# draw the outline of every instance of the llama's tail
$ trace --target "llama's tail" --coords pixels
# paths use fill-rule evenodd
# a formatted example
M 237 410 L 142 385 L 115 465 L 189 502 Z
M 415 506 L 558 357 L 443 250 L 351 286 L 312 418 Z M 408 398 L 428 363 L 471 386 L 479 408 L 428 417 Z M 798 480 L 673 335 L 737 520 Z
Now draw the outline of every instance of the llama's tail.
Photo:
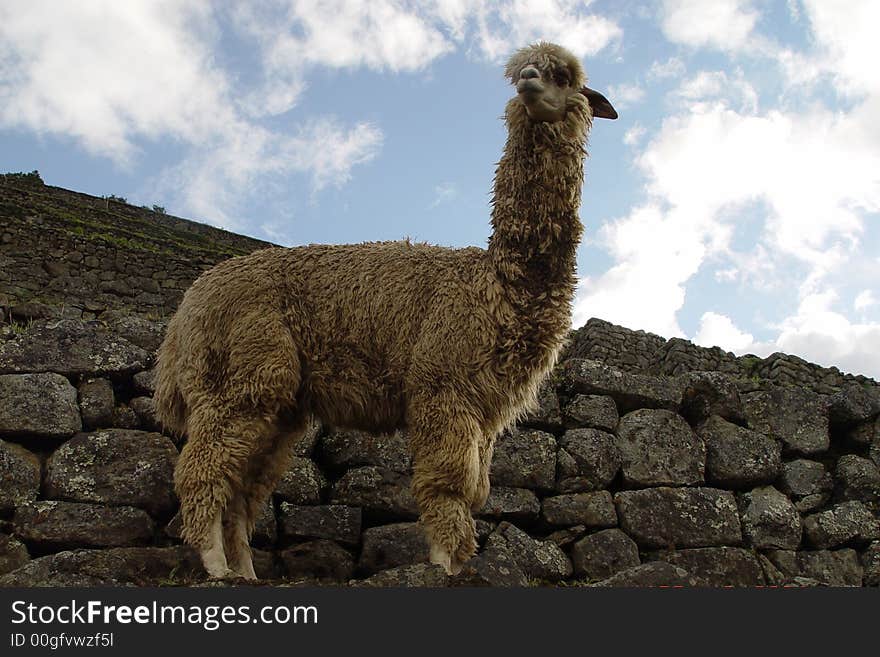
M 155 392 L 153 398 L 156 416 L 163 427 L 178 436 L 183 436 L 186 430 L 186 424 L 188 413 L 186 404 L 177 381 L 175 370 L 175 364 L 168 339 L 159 350 L 155 372 Z

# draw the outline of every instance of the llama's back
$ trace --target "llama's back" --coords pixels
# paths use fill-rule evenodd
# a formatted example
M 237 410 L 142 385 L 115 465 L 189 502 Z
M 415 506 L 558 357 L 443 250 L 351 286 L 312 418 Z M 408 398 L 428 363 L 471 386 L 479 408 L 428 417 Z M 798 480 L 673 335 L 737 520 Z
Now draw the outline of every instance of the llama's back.
M 381 242 L 353 245 L 322 245 L 287 249 L 283 255 L 289 295 L 296 299 L 303 311 L 300 321 L 306 324 L 317 349 L 331 346 L 320 342 L 357 343 L 383 357 L 394 358 L 409 353 L 426 319 L 453 299 L 466 306 L 474 287 L 475 272 L 485 252 L 476 248 L 454 249 L 404 242 Z

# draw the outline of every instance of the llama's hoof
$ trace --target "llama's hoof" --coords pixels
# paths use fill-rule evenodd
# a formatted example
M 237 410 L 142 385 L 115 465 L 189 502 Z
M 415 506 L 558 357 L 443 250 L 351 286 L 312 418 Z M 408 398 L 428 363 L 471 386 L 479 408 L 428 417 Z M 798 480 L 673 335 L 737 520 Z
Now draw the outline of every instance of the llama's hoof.
M 444 559 L 436 562 L 433 555 L 431 557 L 431 563 L 442 566 L 448 576 L 452 577 L 459 574 L 464 566 L 465 562 L 454 559 L 446 555 Z
M 233 571 L 235 577 L 247 580 L 254 580 L 258 579 L 254 570 L 253 563 L 249 560 L 239 563 L 235 563 L 230 566 L 231 571 Z
M 450 575 L 452 574 L 452 564 L 451 555 L 441 547 L 435 545 L 430 548 L 430 562 L 434 564 L 439 565 L 444 568 L 445 572 Z
M 461 572 L 463 568 L 464 562 L 460 562 L 457 560 L 452 560 L 449 568 L 446 573 L 451 576 L 456 576 Z
M 253 571 L 244 573 L 230 569 L 231 577 L 233 577 L 249 581 L 256 581 L 258 578 Z
M 442 547 L 438 545 L 432 545 L 430 551 L 430 562 L 443 567 L 447 575 L 453 576 L 460 573 L 464 565 L 476 552 L 476 544 L 472 541 L 461 546 L 453 553 L 448 552 Z M 464 545 L 468 545 L 467 549 Z
M 241 577 L 238 573 L 229 568 L 221 569 L 209 569 L 208 571 L 209 579 L 214 580 L 224 580 L 233 579 Z

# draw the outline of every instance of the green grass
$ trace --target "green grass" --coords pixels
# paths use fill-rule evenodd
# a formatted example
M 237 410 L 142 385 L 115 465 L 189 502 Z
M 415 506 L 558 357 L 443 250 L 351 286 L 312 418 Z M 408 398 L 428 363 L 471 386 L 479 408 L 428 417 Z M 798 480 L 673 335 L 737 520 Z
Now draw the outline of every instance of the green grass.
M 185 222 L 178 225 L 175 218 L 168 216 L 162 206 L 155 205 L 150 209 L 123 204 L 120 198 L 103 199 L 91 197 L 44 185 L 36 173 L 0 174 L 0 214 L 22 219 L 31 214 L 42 218 L 45 229 L 65 233 L 74 239 L 91 241 L 119 249 L 152 253 L 175 258 L 204 258 L 215 261 L 247 253 L 258 247 L 257 243 L 250 243 L 246 237 L 230 234 L 226 243 L 224 233 L 206 226 L 203 233 L 199 224 L 192 224 L 192 231 Z M 9 198 L 3 198 L 4 188 L 8 189 Z M 40 182 L 37 188 L 33 182 Z
M 18 336 L 24 335 L 26 333 L 31 330 L 34 324 L 34 320 L 29 319 L 24 322 L 12 321 L 9 326 L 13 333 Z
M 751 376 L 755 376 L 755 371 L 760 364 L 762 364 L 763 360 L 757 356 L 748 355 L 737 358 L 737 362 L 745 369 L 747 374 Z
M 206 236 L 195 233 L 181 233 L 143 221 L 107 212 L 108 220 L 102 220 L 95 218 L 84 218 L 82 214 L 55 208 L 46 208 L 44 214 L 51 216 L 64 226 L 67 233 L 93 241 L 102 241 L 108 245 L 127 250 L 135 250 L 171 256 L 179 255 L 180 251 L 212 254 L 222 256 L 230 256 L 240 255 L 244 251 L 218 243 Z
M 157 586 L 162 587 L 173 586 L 177 586 L 181 585 L 182 581 L 177 577 L 180 566 L 178 565 L 173 568 L 166 577 L 161 579 L 157 582 Z
M 0 181 L 10 183 L 23 183 L 45 185 L 38 171 L 36 170 L 28 173 L 19 172 L 0 174 Z

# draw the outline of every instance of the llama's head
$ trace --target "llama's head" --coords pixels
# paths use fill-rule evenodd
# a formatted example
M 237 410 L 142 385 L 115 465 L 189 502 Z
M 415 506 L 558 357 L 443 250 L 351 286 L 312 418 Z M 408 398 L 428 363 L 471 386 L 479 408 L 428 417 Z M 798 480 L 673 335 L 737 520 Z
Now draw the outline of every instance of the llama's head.
M 574 96 L 581 95 L 586 97 L 594 118 L 616 119 L 618 115 L 608 100 L 600 93 L 586 86 L 586 76 L 579 60 L 567 50 L 558 45 L 546 42 L 540 42 L 515 51 L 504 70 L 506 75 L 516 87 L 519 100 L 532 121 L 553 123 L 563 120 Z

